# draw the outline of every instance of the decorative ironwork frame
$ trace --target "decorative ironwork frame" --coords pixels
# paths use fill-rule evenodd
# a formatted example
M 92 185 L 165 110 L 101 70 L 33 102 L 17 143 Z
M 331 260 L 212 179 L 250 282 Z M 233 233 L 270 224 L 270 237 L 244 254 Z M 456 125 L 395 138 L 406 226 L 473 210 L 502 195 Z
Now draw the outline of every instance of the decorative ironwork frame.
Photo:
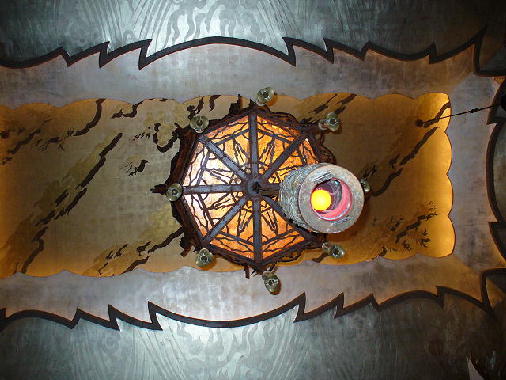
M 297 226 L 288 220 L 277 201 L 280 177 L 273 181 L 272 178 L 294 152 L 300 152 L 301 146 L 310 146 L 313 156 L 313 162 L 302 159 L 301 163 L 293 167 L 293 169 L 312 163 L 328 160 L 329 156 L 335 161 L 331 152 L 316 141 L 315 135 L 321 132 L 315 123 L 308 124 L 300 123 L 291 115 L 284 113 L 273 113 L 266 107 L 252 106 L 240 114 L 230 115 L 220 120 L 211 120 L 208 128 L 201 135 L 188 127 L 178 130 L 181 143 L 179 152 L 174 158 L 171 173 L 165 184 L 179 183 L 183 185 L 183 195 L 174 204 L 174 215 L 182 225 L 185 232 L 186 246 L 192 244 L 197 249 L 205 248 L 235 263 L 251 267 L 260 272 L 279 261 L 285 261 L 297 258 L 304 249 L 319 248 L 325 240 L 325 234 L 316 234 Z M 248 208 L 247 203 L 252 206 L 248 209 L 253 224 L 252 243 L 253 252 L 249 255 L 218 246 L 213 239 L 243 210 Z M 209 214 L 203 196 L 218 193 L 235 194 L 236 198 L 232 197 L 233 204 L 213 226 L 204 234 L 193 212 L 188 195 L 198 197 L 203 205 L 202 212 Z M 249 143 L 249 152 L 241 152 L 246 155 L 249 162 L 241 165 L 215 143 L 209 136 L 244 119 L 247 118 L 247 132 L 242 131 L 236 135 L 232 134 L 225 140 L 230 141 L 240 135 L 246 135 Z M 272 163 L 260 160 L 259 143 L 259 119 L 292 134 L 292 139 L 284 141 L 287 145 L 285 150 L 276 156 Z M 191 184 L 187 177 L 193 166 L 201 164 L 204 171 L 209 159 L 210 153 L 223 164 L 231 174 L 232 183 L 212 184 L 201 184 L 202 174 L 197 184 Z M 264 258 L 264 249 L 270 241 L 263 241 L 262 228 L 267 224 L 275 224 L 281 221 L 302 238 L 294 244 L 290 244 Z M 196 150 L 204 147 L 210 152 L 201 162 L 192 162 L 196 156 Z M 226 238 L 235 243 L 243 244 L 244 240 L 232 234 L 227 234 Z M 269 221 L 266 209 L 272 210 Z M 272 139 L 283 138 L 271 135 Z M 270 133 L 264 129 L 262 133 Z

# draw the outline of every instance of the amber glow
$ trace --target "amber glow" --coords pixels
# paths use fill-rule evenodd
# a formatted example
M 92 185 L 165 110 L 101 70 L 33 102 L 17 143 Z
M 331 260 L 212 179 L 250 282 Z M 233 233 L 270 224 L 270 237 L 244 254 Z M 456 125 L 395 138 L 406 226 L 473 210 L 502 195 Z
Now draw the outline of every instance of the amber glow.
M 184 186 L 202 186 L 226 184 L 240 184 L 241 180 L 224 162 L 200 142 L 198 143 L 190 161 L 186 176 L 183 183 Z M 253 241 L 254 230 L 253 205 L 249 200 L 237 213 L 215 236 L 210 243 L 214 246 L 253 259 L 254 246 Z M 210 132 L 206 135 L 215 146 L 247 173 L 251 173 L 250 150 L 250 138 L 249 118 L 246 116 L 230 124 Z M 205 193 L 183 195 L 202 235 L 206 236 L 221 219 L 237 202 L 244 193 Z M 267 202 L 261 201 L 261 215 L 262 257 L 266 258 L 304 241 L 304 237 L 281 217 Z M 278 126 L 263 118 L 257 116 L 259 169 L 260 174 L 264 173 L 300 134 L 299 130 Z M 307 138 L 279 167 L 268 180 L 277 184 L 292 170 L 305 165 L 316 163 L 317 159 Z
M 109 117 L 120 109 L 129 110 L 127 103 L 107 98 L 102 105 L 102 117 L 96 128 L 105 127 L 112 134 L 124 133 L 114 149 L 107 153 L 105 163 L 75 207 L 72 202 L 82 189 L 79 185 L 101 159 L 100 153 L 110 141 L 100 134 L 88 133 L 62 140 L 63 151 L 53 143 L 57 136 L 67 136 L 69 129 L 84 128 L 93 118 L 97 110 L 96 99 L 85 100 L 59 107 L 43 104 L 26 104 L 17 108 L 0 107 L 0 129 L 19 131 L 0 141 L 4 159 L 13 158 L 4 164 L 0 191 L 2 220 L 0 228 L 0 277 L 10 276 L 21 269 L 41 242 L 33 240 L 41 230 L 40 220 L 45 220 L 52 211 L 62 216 L 51 220 L 43 237 L 44 248 L 27 268 L 29 276 L 49 276 L 65 270 L 81 275 L 102 277 L 122 274 L 137 260 L 149 259 L 140 269 L 155 272 L 169 272 L 194 263 L 194 255 L 180 256 L 180 235 L 162 250 L 155 246 L 181 227 L 173 216 L 171 204 L 154 196 L 146 197 L 146 190 L 163 181 L 172 169 L 171 158 L 182 146 L 178 141 L 163 157 L 154 144 L 138 145 L 139 140 L 126 138 L 125 129 L 134 135 L 146 131 L 158 121 L 163 126 L 158 133 L 159 145 L 165 145 L 178 125 L 188 123 L 187 107 L 196 105 L 203 98 L 199 97 L 183 104 L 175 101 L 145 100 L 135 118 L 122 118 L 120 124 Z M 376 166 L 376 170 L 369 179 L 373 191 L 387 189 L 378 196 L 369 196 L 360 226 L 331 237 L 346 249 L 347 255 L 338 261 L 327 257 L 321 262 L 327 265 L 345 265 L 370 260 L 383 251 L 386 259 L 401 260 L 415 255 L 414 261 L 423 256 L 449 256 L 454 250 L 455 234 L 448 214 L 452 208 L 452 186 L 447 174 L 452 158 L 452 148 L 445 132 L 450 118 L 443 119 L 427 128 L 416 127 L 416 120 L 432 120 L 448 101 L 448 95 L 431 93 L 413 99 L 392 93 L 372 100 L 357 95 L 340 115 L 346 128 L 339 134 L 324 134 L 323 146 L 329 148 L 338 159 L 336 163 L 356 174 L 363 173 Z M 241 179 L 204 146 L 198 146 L 189 169 L 181 181 L 183 186 L 241 184 Z M 189 213 L 202 216 L 194 227 L 202 234 L 207 233 L 244 194 L 238 192 L 232 196 L 224 193 L 184 194 L 181 199 L 191 204 Z M 248 122 L 241 117 L 228 128 L 212 130 L 206 135 L 240 167 L 249 165 Z M 326 103 L 329 110 L 341 107 L 340 101 L 351 94 L 320 94 L 303 100 L 279 95 L 271 111 L 289 113 L 300 119 L 315 120 L 326 115 L 327 108 L 316 115 L 313 110 Z M 260 127 L 258 144 L 263 155 L 262 174 L 294 138 L 285 138 L 289 131 L 271 128 L 266 120 Z M 309 142 L 305 141 L 268 180 L 278 184 L 295 166 L 315 163 Z M 286 230 L 270 222 L 281 219 L 266 207 L 262 214 L 262 242 L 272 239 L 281 249 L 291 234 L 280 235 Z M 122 164 L 111 164 L 119 148 L 119 160 L 137 164 L 141 159 L 166 165 L 165 171 L 153 177 L 147 169 L 132 176 L 126 174 Z M 217 120 L 229 115 L 229 107 L 238 101 L 238 96 L 219 96 L 212 111 L 206 96 L 201 114 Z M 244 211 L 241 216 L 228 223 L 241 223 L 240 239 L 249 238 L 248 212 Z M 243 270 L 242 266 L 219 259 L 211 271 Z M 319 257 L 322 250 L 306 250 L 299 260 L 279 265 L 291 265 Z M 23 145 L 13 156 L 10 152 L 51 117 L 31 143 Z M 55 201 L 67 190 L 69 194 L 57 206 Z M 331 208 L 315 212 L 326 218 Z M 222 249 L 233 249 L 223 237 Z M 388 177 L 402 169 L 401 173 L 390 182 Z M 441 116 L 448 116 L 452 110 L 446 107 Z M 270 143 L 271 135 L 283 138 Z M 149 242 L 144 252 L 136 249 Z M 241 104 L 248 105 L 249 99 L 241 98 Z M 423 138 L 435 126 L 437 131 Z M 202 171 L 200 162 L 208 160 Z M 48 150 L 38 149 L 48 143 Z M 40 192 L 33 191 L 33 186 L 40 188 Z M 91 203 L 102 207 L 88 207 Z M 109 174 L 99 175 L 104 169 Z
M 319 211 L 327 210 L 330 206 L 332 202 L 332 197 L 330 193 L 326 190 L 319 189 L 314 191 L 313 192 L 311 196 L 311 203 L 314 210 Z

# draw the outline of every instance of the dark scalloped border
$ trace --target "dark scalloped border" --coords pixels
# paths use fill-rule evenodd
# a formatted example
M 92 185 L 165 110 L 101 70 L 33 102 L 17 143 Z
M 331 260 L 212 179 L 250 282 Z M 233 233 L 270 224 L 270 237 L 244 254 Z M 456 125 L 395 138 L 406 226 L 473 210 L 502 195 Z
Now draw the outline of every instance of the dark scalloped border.
M 209 321 L 173 313 L 151 302 L 147 304 L 151 322 L 142 321 L 127 315 L 108 304 L 109 321 L 77 309 L 72 320 L 67 319 L 56 314 L 37 310 L 24 310 L 7 317 L 5 308 L 0 310 L 0 332 L 12 322 L 27 318 L 40 318 L 58 323 L 73 329 L 82 319 L 115 330 L 119 330 L 118 319 L 138 327 L 154 330 L 162 330 L 157 318 L 157 314 L 185 323 L 213 328 L 230 328 L 243 326 L 267 320 L 282 314 L 298 305 L 295 322 L 307 320 L 335 307 L 336 311 L 334 318 L 342 316 L 367 305 L 373 306 L 378 312 L 382 310 L 410 299 L 425 299 L 435 302 L 443 308 L 445 295 L 453 295 L 473 304 L 495 318 L 487 292 L 486 283 L 488 275 L 506 275 L 506 268 L 496 268 L 481 272 L 480 279 L 482 302 L 462 292 L 446 287 L 438 286 L 436 295 L 427 291 L 417 290 L 399 294 L 379 304 L 372 294 L 358 302 L 345 307 L 343 292 L 327 303 L 309 312 L 305 313 L 306 295 L 303 293 L 288 303 L 276 309 L 255 316 L 237 320 L 225 321 Z M 251 48 L 270 54 L 294 66 L 296 62 L 295 46 L 314 52 L 330 62 L 334 62 L 333 48 L 340 50 L 364 61 L 366 53 L 370 50 L 391 58 L 408 61 L 429 56 L 429 63 L 436 63 L 456 55 L 471 46 L 475 46 L 473 61 L 475 73 L 482 76 L 506 76 L 506 68 L 501 70 L 481 70 L 479 63 L 479 57 L 482 44 L 486 31 L 486 26 L 464 44 L 439 56 L 434 42 L 420 53 L 410 54 L 401 54 L 381 47 L 371 42 L 366 43 L 359 51 L 336 41 L 324 38 L 326 49 L 322 49 L 314 45 L 298 39 L 283 37 L 289 54 L 287 54 L 266 45 L 246 40 L 227 37 L 209 37 L 185 42 L 159 51 L 150 56 L 145 56 L 152 40 L 144 40 L 126 45 L 111 52 L 107 51 L 109 42 L 102 43 L 71 56 L 61 47 L 43 56 L 21 62 L 0 60 L 0 65 L 11 68 L 26 68 L 44 63 L 59 56 L 63 57 L 69 66 L 84 58 L 99 53 L 99 67 L 103 66 L 119 56 L 140 48 L 138 64 L 139 70 L 160 58 L 178 51 L 209 44 L 226 44 Z M 502 254 L 506 257 L 506 252 L 494 231 L 494 225 L 506 226 L 497 207 L 493 185 L 493 177 L 491 161 L 498 133 L 506 120 L 497 117 L 493 108 L 487 123 L 498 123 L 494 129 L 487 150 L 487 191 L 492 208 L 499 222 L 490 224 L 493 237 Z M 494 104 L 506 88 L 505 81 L 496 94 Z
M 487 124 L 497 123 L 492 131 L 487 149 L 486 158 L 486 175 L 487 191 L 489 200 L 493 213 L 497 220 L 498 221 L 489 223 L 490 231 L 494 241 L 502 256 L 506 259 L 506 242 L 502 241 L 499 236 L 499 229 L 506 229 L 506 222 L 498 206 L 495 193 L 493 165 L 493 158 L 499 133 L 506 124 L 506 118 L 497 115 L 498 106 L 491 109 L 487 122 Z M 493 100 L 492 104 L 500 104 L 500 100 L 501 96 L 506 95 L 506 79 L 499 88 Z
M 280 315 L 298 306 L 297 314 L 294 322 L 299 322 L 307 320 L 319 315 L 335 307 L 334 319 L 340 317 L 368 305 L 374 307 L 378 312 L 411 299 L 424 299 L 435 302 L 442 308 L 444 307 L 444 299 L 446 295 L 452 295 L 471 303 L 482 310 L 492 318 L 496 318 L 487 293 L 486 284 L 488 275 L 506 275 L 506 268 L 497 268 L 482 272 L 480 279 L 482 302 L 462 292 L 446 287 L 438 286 L 436 295 L 427 291 L 418 290 L 402 293 L 379 304 L 372 294 L 365 298 L 344 308 L 344 294 L 342 293 L 327 303 L 309 312 L 305 312 L 306 296 L 304 292 L 288 303 L 270 311 L 259 315 L 242 319 L 226 321 L 212 321 L 189 317 L 169 311 L 151 302 L 147 304 L 151 322 L 141 321 L 126 314 L 108 304 L 109 321 L 85 312 L 78 308 L 72 320 L 67 319 L 56 314 L 37 310 L 25 310 L 6 317 L 6 309 L 0 309 L 0 332 L 11 323 L 18 320 L 29 318 L 40 318 L 60 324 L 72 329 L 78 324 L 81 319 L 104 327 L 119 331 L 118 319 L 137 327 L 153 330 L 163 330 L 157 319 L 157 314 L 177 321 L 209 328 L 233 328 L 261 322 Z
M 388 57 L 406 61 L 416 60 L 428 56 L 430 63 L 436 63 L 454 56 L 471 46 L 475 46 L 473 61 L 475 73 L 485 76 L 499 76 L 506 75 L 506 68 L 499 70 L 481 70 L 479 62 L 479 58 L 487 27 L 486 25 L 468 41 L 454 49 L 442 54 L 438 55 L 436 46 L 434 42 L 420 52 L 409 54 L 399 53 L 380 46 L 369 41 L 359 50 L 350 47 L 335 40 L 323 38 L 325 49 L 299 39 L 283 37 L 288 53 L 283 52 L 264 44 L 238 38 L 219 36 L 215 36 L 196 39 L 171 46 L 147 56 L 148 48 L 152 40 L 148 39 L 125 45 L 108 53 L 109 42 L 103 42 L 71 56 L 62 46 L 45 55 L 22 61 L 0 59 L 0 65 L 11 68 L 25 68 L 38 65 L 60 56 L 64 59 L 69 66 L 84 58 L 99 53 L 99 67 L 103 66 L 119 56 L 137 49 L 141 49 L 139 54 L 138 65 L 139 70 L 145 67 L 158 59 L 170 54 L 191 48 L 211 44 L 225 44 L 246 47 L 267 53 L 283 60 L 291 65 L 296 66 L 295 46 L 300 47 L 317 54 L 333 64 L 334 54 L 333 49 L 341 50 L 363 61 L 368 51 L 373 51 Z

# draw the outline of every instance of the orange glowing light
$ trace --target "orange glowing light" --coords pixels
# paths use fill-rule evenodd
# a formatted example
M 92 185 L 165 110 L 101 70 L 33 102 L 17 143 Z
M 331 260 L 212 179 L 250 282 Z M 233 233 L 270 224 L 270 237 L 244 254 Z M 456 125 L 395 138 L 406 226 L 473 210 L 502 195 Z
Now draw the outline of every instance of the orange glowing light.
M 332 202 L 332 198 L 330 193 L 326 190 L 319 189 L 314 191 L 313 192 L 311 196 L 311 203 L 314 210 L 319 211 L 327 210 L 330 206 Z

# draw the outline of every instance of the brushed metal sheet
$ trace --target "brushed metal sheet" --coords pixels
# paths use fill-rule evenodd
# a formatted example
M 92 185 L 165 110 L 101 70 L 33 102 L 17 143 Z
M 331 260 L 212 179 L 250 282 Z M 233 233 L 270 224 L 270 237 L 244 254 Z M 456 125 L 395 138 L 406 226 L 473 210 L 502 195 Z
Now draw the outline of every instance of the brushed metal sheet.
M 57 48 L 62 47 L 71 55 L 107 41 L 109 51 L 143 40 L 151 40 L 147 55 L 190 41 L 216 36 L 230 37 L 262 44 L 287 54 L 284 37 L 299 39 L 325 50 L 325 39 L 333 39 L 358 51 L 369 41 L 388 50 L 407 55 L 417 53 L 433 46 L 435 55 L 443 55 L 463 45 L 487 25 L 491 33 L 484 41 L 484 62 L 500 45 L 495 36 L 501 33 L 505 20 L 499 16 L 506 8 L 504 3 L 491 0 L 478 2 L 467 0 L 432 1 L 416 0 L 400 2 L 393 0 L 341 0 L 335 1 L 313 0 L 243 0 L 239 1 L 217 0 L 164 1 L 160 0 L 94 0 L 40 1 L 20 0 L 0 3 L 0 56 L 13 61 L 25 60 L 47 54 Z
M 427 92 L 449 93 L 456 85 L 473 72 L 473 46 L 455 56 L 431 65 L 427 57 L 411 61 L 400 61 L 370 51 L 362 61 L 340 50 L 334 49 L 335 59 L 333 63 L 303 48 L 295 48 L 297 63 L 295 67 L 274 56 L 248 48 L 219 44 L 213 44 L 185 50 L 162 58 L 141 70 L 137 68 L 139 50 L 132 51 L 116 58 L 100 69 L 97 53 L 70 66 L 60 57 L 34 67 L 23 69 L 11 69 L 0 66 L 0 86 L 9 91 L 0 91 L 0 104 L 11 107 L 16 107 L 26 103 L 42 102 L 60 106 L 79 100 L 91 98 L 110 98 L 135 103 L 148 98 L 170 98 L 182 102 L 198 96 L 215 94 L 230 95 L 240 94 L 253 99 L 259 89 L 268 86 L 274 87 L 278 93 L 296 97 L 300 99 L 320 93 L 339 92 L 348 92 L 373 98 L 390 93 L 398 93 L 415 98 Z
M 174 313 L 188 317 L 214 321 L 231 321 L 251 317 L 277 309 L 304 293 L 306 298 L 305 312 L 309 312 L 331 301 L 344 293 L 344 306 L 353 305 L 372 294 L 379 304 L 409 291 L 423 290 L 438 295 L 437 285 L 447 287 L 468 295 L 478 300 L 482 299 L 480 273 L 465 265 L 457 255 L 437 259 L 418 256 L 399 261 L 388 260 L 381 258 L 370 262 L 345 266 L 334 266 L 307 262 L 291 267 L 280 267 L 277 272 L 282 281 L 283 289 L 278 295 L 272 296 L 266 290 L 259 275 L 245 280 L 243 272 L 205 272 L 186 267 L 173 272 L 163 273 L 153 273 L 138 269 L 120 276 L 104 278 L 92 278 L 64 272 L 48 277 L 31 277 L 19 273 L 0 281 L 0 309 L 6 308 L 6 316 L 25 310 L 38 310 L 56 314 L 72 321 L 77 308 L 109 321 L 108 304 L 124 313 L 139 320 L 150 322 L 148 301 Z M 488 295 L 493 305 L 504 299 L 504 293 L 491 285 Z
M 223 283 L 237 284 L 237 292 L 259 296 L 260 302 L 237 301 L 235 294 L 219 295 L 219 302 L 213 302 L 214 287 L 204 294 L 209 302 L 199 310 L 192 309 L 193 299 L 192 283 L 205 279 L 201 271 L 185 276 L 186 270 L 175 275 L 184 278 L 173 299 L 160 299 L 154 296 L 152 287 L 137 286 L 139 279 L 134 279 L 129 283 L 123 276 L 112 279 L 122 291 L 108 295 L 108 291 L 88 294 L 86 288 L 79 295 L 74 280 L 69 280 L 68 286 L 62 286 L 61 302 L 49 301 L 44 305 L 39 302 L 39 295 L 47 291 L 37 285 L 26 285 L 22 279 L 17 291 L 32 295 L 25 298 L 15 296 L 15 291 L 1 307 L 7 306 L 12 311 L 38 305 L 43 309 L 71 316 L 79 302 L 92 312 L 103 316 L 109 303 L 140 319 L 146 319 L 146 301 L 153 300 L 175 312 L 205 319 L 232 319 L 256 315 L 286 303 L 303 292 L 308 296 L 308 310 L 318 307 L 345 290 L 345 300 L 351 303 L 370 294 L 373 287 L 380 301 L 383 297 L 376 283 L 387 280 L 391 283 L 397 281 L 399 292 L 416 287 L 432 289 L 437 285 L 452 285 L 480 299 L 478 276 L 481 270 L 504 266 L 504 260 L 499 253 L 490 235 L 488 223 L 494 220 L 486 195 L 485 168 L 486 151 L 491 127 L 486 126 L 487 113 L 483 112 L 452 119 L 448 131 L 454 154 L 449 174 L 454 188 L 454 206 L 450 215 L 456 231 L 456 243 L 450 268 L 457 268 L 463 276 L 442 275 L 438 278 L 430 276 L 431 271 L 423 272 L 414 283 L 399 265 L 394 277 L 391 272 L 369 272 L 369 266 L 383 268 L 383 262 L 373 262 L 358 269 L 354 266 L 342 270 L 345 275 L 333 271 L 332 282 L 300 282 L 300 278 L 312 279 L 326 267 L 299 266 L 295 268 L 286 268 L 282 280 L 297 285 L 280 295 L 281 299 L 271 298 L 258 282 L 244 280 L 242 273 L 221 274 Z M 342 53 L 341 64 L 330 64 L 318 56 L 303 49 L 299 49 L 299 65 L 293 67 L 266 54 L 250 53 L 249 49 L 219 45 L 192 49 L 187 52 L 207 51 L 210 55 L 202 59 L 216 62 L 216 68 L 230 58 L 225 53 L 235 49 L 240 62 L 267 73 L 266 83 L 281 86 L 281 91 L 293 95 L 304 96 L 327 89 L 351 89 L 370 95 L 393 91 L 411 94 L 433 91 L 448 91 L 454 112 L 489 104 L 498 87 L 497 81 L 471 74 L 469 50 L 441 63 L 429 65 L 426 59 L 413 62 L 400 62 L 371 54 L 372 61 L 361 61 Z M 176 54 L 157 61 L 140 72 L 134 65 L 134 55 L 127 54 L 99 70 L 95 58 L 88 58 L 66 69 L 56 60 L 34 68 L 20 70 L 0 69 L 14 75 L 15 80 L 5 83 L 15 91 L 1 101 L 12 102 L 28 92 L 22 89 L 34 85 L 38 90 L 24 99 L 46 99 L 56 102 L 90 96 L 117 95 L 133 99 L 162 94 L 163 84 L 169 93 L 169 79 L 182 74 L 181 82 L 172 86 L 184 98 L 198 91 L 240 93 L 253 95 L 259 85 L 255 71 L 244 76 L 231 76 L 234 80 L 233 85 L 222 77 L 210 76 L 192 66 L 191 54 L 186 55 L 187 60 L 175 60 Z M 361 281 L 368 276 L 376 281 L 365 282 L 366 288 L 359 286 Z M 78 83 L 86 84 L 87 80 L 91 83 L 86 93 Z M 121 296 L 134 294 L 135 302 L 130 302 Z M 4 292 L 12 286 L 2 281 L 0 287 Z M 101 84 L 92 81 L 95 75 L 105 81 Z M 56 64 L 60 65 L 58 70 L 49 71 L 44 71 Z M 363 275 L 346 277 L 357 270 Z M 113 80 L 115 71 L 119 76 L 122 80 Z M 157 94 L 154 88 L 156 83 L 161 83 Z M 107 75 L 113 76 L 112 82 L 107 82 Z M 108 83 L 115 91 L 108 92 Z M 180 66 L 179 71 L 169 71 Z M 20 79 L 24 74 L 29 80 Z M 191 66 L 191 72 L 184 73 Z M 329 80 L 336 73 L 342 73 Z M 108 72 L 99 72 L 111 68 Z
M 473 304 L 452 296 L 446 296 L 444 307 L 428 300 L 409 300 L 378 312 L 371 305 L 358 309 L 337 319 L 333 318 L 335 310 L 330 310 L 308 321 L 293 323 L 295 309 L 263 322 L 243 327 L 212 329 L 183 323 L 161 317 L 162 331 L 151 331 L 120 322 L 120 333 L 82 320 L 73 330 L 54 323 L 38 319 L 29 319 L 16 322 L 0 332 L 0 379 L 126 379 L 375 379 L 415 379 L 419 380 L 452 379 L 467 379 L 469 372 L 476 374 L 476 370 L 469 360 L 480 363 L 478 370 L 487 370 L 500 379 L 498 370 L 504 363 L 504 342 L 500 335 L 505 331 L 499 320 L 492 318 Z

